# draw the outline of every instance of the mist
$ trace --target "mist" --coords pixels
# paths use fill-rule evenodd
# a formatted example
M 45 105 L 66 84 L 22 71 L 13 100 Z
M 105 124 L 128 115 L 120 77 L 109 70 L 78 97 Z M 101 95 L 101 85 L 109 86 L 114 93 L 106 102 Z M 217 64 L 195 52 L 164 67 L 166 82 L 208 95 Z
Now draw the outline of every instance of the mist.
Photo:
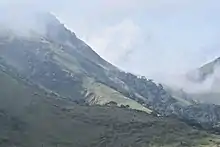
M 198 68 L 185 74 L 179 75 L 175 75 L 164 77 L 164 79 L 161 79 L 162 83 L 163 83 L 170 88 L 172 88 L 172 90 L 177 91 L 182 90 L 188 94 L 191 98 L 196 99 L 200 101 L 217 104 L 219 104 L 219 98 L 220 78 L 220 68 L 219 64 L 216 64 L 213 68 L 213 72 L 208 75 L 203 79 L 201 75 L 201 71 Z
M 57 2 L 50 0 L 46 1 L 24 0 L 17 1 L 7 0 L 0 1 L 0 22 L 1 26 L 5 26 L 11 29 L 17 36 L 30 37 L 33 32 L 42 35 L 46 32 L 45 24 L 41 24 L 36 18 L 36 14 L 49 12 L 53 14 L 69 29 L 76 33 L 76 35 L 90 45 L 101 57 L 126 71 L 145 76 L 152 79 L 156 82 L 164 83 L 174 88 L 178 88 L 183 89 L 191 93 L 214 90 L 212 82 L 216 83 L 216 78 L 219 74 L 219 69 L 217 68 L 212 76 L 201 83 L 194 83 L 186 78 L 185 74 L 198 68 L 205 63 L 214 59 L 220 55 L 219 44 L 220 28 L 219 30 L 220 22 L 217 18 L 220 18 L 219 1 L 215 0 L 198 0 L 192 1 L 186 0 L 181 0 L 177 2 L 173 0 L 168 0 L 166 3 L 160 0 L 150 1 L 146 1 L 140 0 L 136 1 L 132 0 L 118 2 L 105 0 L 96 0 L 92 2 L 75 0 L 71 1 L 67 0 Z M 0 28 L 4 31 L 4 27 Z
M 38 17 L 44 12 L 36 9 L 30 10 L 32 9 L 24 9 L 27 7 L 18 7 L 14 8 L 14 7 L 7 6 L 2 9 L 0 9 L 0 24 L 1 28 L 0 30 L 2 36 L 4 33 L 9 33 L 9 32 L 19 37 L 27 37 L 29 38 L 35 36 L 32 34 L 39 35 L 45 35 L 46 31 L 46 24 L 45 24 L 41 21 L 39 21 Z

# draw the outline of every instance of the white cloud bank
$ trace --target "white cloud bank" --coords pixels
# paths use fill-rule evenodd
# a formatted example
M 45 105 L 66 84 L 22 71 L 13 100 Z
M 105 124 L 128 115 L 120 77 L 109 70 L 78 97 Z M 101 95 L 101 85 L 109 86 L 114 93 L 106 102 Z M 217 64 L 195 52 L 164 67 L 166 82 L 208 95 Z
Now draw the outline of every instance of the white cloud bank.
M 142 0 L 95 0 L 91 1 L 85 0 L 67 0 L 59 1 L 49 0 L 45 1 L 41 0 L 0 0 L 0 8 L 8 7 L 16 13 L 17 8 L 22 9 L 46 11 L 54 12 L 63 22 L 81 38 L 90 44 L 102 57 L 123 69 L 155 79 L 159 81 L 169 81 L 175 78 L 170 78 L 171 76 L 181 74 L 187 71 L 198 67 L 207 61 L 215 58 L 220 55 L 219 45 L 220 29 L 220 8 L 220 2 L 217 0 Z M 19 22 L 15 18 L 9 21 L 17 28 L 21 28 L 27 25 Z M 0 18 L 5 15 L 0 14 Z

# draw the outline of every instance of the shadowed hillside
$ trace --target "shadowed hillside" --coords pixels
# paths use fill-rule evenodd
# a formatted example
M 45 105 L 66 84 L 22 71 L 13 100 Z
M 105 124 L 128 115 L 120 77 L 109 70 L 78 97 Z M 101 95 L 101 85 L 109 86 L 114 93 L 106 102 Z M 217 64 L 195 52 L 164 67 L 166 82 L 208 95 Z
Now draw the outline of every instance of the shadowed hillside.
M 19 78 L 8 73 L 0 71 L 0 81 L 1 85 L 0 90 L 0 124 L 1 128 L 0 135 L 0 146 L 9 147 L 13 146 L 20 147 L 37 147 L 41 146 L 52 147 L 58 146 L 59 147 L 104 147 L 102 146 L 110 147 L 114 146 L 115 147 L 130 146 L 134 147 L 151 146 L 196 146 L 200 145 L 205 146 L 217 144 L 219 143 L 218 136 L 211 135 L 201 131 L 196 130 L 182 122 L 171 118 L 156 117 L 143 112 L 138 112 L 124 108 L 120 108 L 113 106 L 89 106 L 76 104 L 76 103 L 47 92 L 34 85 L 28 84 Z
M 53 16 L 49 14 L 44 14 L 38 16 L 38 25 L 46 27 L 44 35 L 34 31 L 28 36 L 19 36 L 15 34 L 11 30 L 4 32 L 0 31 L 0 57 L 1 81 L 0 96 L 1 122 L 4 127 L 2 134 L 2 139 L 1 144 L 7 147 L 14 145 L 22 147 L 36 146 L 44 145 L 50 147 L 58 145 L 63 146 L 125 146 L 186 146 L 216 144 L 216 137 L 196 130 L 182 122 L 167 117 L 174 116 L 187 122 L 192 121 L 209 129 L 219 125 L 220 117 L 220 107 L 216 105 L 211 105 L 192 103 L 173 96 L 168 92 L 164 88 L 161 84 L 157 84 L 143 76 L 142 77 L 129 73 L 124 72 L 104 60 L 82 41 L 77 38 L 75 34 L 66 28 Z M 163 117 L 153 117 L 150 113 Z

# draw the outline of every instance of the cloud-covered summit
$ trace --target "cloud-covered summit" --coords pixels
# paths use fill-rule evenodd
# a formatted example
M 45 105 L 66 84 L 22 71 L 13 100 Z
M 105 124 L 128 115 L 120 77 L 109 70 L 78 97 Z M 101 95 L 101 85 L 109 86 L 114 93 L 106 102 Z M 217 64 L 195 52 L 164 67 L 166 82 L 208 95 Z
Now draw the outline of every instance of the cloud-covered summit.
M 215 0 L 194 0 L 196 1 L 184 0 L 177 1 L 173 0 L 125 0 L 118 1 L 114 0 L 100 0 L 88 1 L 72 0 L 54 1 L 50 0 L 46 1 L 40 0 L 2 0 L 0 3 L 0 8 L 9 9 L 16 15 L 10 20 L 16 29 L 25 28 L 29 25 L 17 21 L 16 14 L 18 8 L 26 11 L 41 11 L 54 13 L 59 19 L 63 23 L 77 35 L 92 46 L 94 50 L 107 60 L 113 63 L 123 69 L 157 79 L 162 79 L 161 74 L 167 75 L 174 74 L 184 73 L 201 65 L 206 62 L 219 56 L 220 54 L 218 39 L 220 34 L 219 26 L 220 22 L 218 19 L 220 16 L 219 1 Z M 5 15 L 1 12 L 0 19 Z

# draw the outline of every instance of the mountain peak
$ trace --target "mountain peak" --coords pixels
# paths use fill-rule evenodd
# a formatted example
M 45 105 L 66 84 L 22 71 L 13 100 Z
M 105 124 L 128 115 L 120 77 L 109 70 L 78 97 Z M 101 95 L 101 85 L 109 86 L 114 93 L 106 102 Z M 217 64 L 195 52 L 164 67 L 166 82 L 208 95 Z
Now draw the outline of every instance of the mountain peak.
M 209 77 L 215 73 L 216 69 L 220 67 L 220 57 L 219 57 L 215 59 L 210 62 L 209 62 L 205 64 L 199 68 L 195 70 L 188 73 L 187 74 L 188 79 L 191 81 L 198 82 L 202 82 L 204 81 Z
M 12 38 L 0 39 L 0 70 L 4 71 L 8 75 L 21 81 L 28 85 L 36 86 L 50 93 L 51 95 L 78 103 L 85 102 L 91 105 L 105 105 L 111 103 L 123 108 L 129 108 L 144 111 L 148 113 L 155 112 L 156 115 L 169 116 L 175 115 L 182 118 L 190 120 L 192 115 L 196 120 L 198 122 L 209 123 L 218 122 L 220 118 L 218 118 L 219 114 L 208 114 L 209 118 L 215 118 L 215 121 L 209 120 L 204 112 L 207 112 L 206 108 L 188 107 L 192 104 L 187 102 L 189 101 L 173 97 L 164 89 L 162 85 L 154 83 L 152 80 L 121 71 L 103 59 L 97 54 L 87 45 L 83 41 L 76 37 L 74 33 L 66 28 L 56 17 L 51 14 L 46 13 L 40 13 L 42 14 L 33 15 L 30 20 L 23 19 L 26 26 L 32 26 L 27 29 L 23 26 L 19 29 L 30 31 L 40 31 L 44 36 L 40 36 L 40 39 L 33 40 L 28 37 L 24 38 L 20 38 L 16 37 Z M 200 111 L 194 111 L 191 109 L 202 110 Z M 34 103 L 39 100 L 34 99 Z M 188 110 L 192 111 L 192 113 L 188 113 Z M 11 88 L 8 88 L 11 94 Z M 56 104 L 55 107 L 59 108 Z
M 19 10 L 16 14 L 11 10 L 1 10 L 2 13 L 5 14 L 4 17 L 0 17 L 1 35 L 3 34 L 9 36 L 7 35 L 12 35 L 18 37 L 25 37 L 27 38 L 39 36 L 43 36 L 45 37 L 53 32 L 53 35 L 58 34 L 58 30 L 60 32 L 65 28 L 63 24 L 62 25 L 58 19 L 57 19 L 55 15 L 49 12 L 43 12 L 24 10 Z M 71 35 L 76 35 L 73 33 L 71 33 Z
M 216 62 L 220 63 L 220 57 L 219 57 L 217 58 L 212 62 L 218 63 Z

